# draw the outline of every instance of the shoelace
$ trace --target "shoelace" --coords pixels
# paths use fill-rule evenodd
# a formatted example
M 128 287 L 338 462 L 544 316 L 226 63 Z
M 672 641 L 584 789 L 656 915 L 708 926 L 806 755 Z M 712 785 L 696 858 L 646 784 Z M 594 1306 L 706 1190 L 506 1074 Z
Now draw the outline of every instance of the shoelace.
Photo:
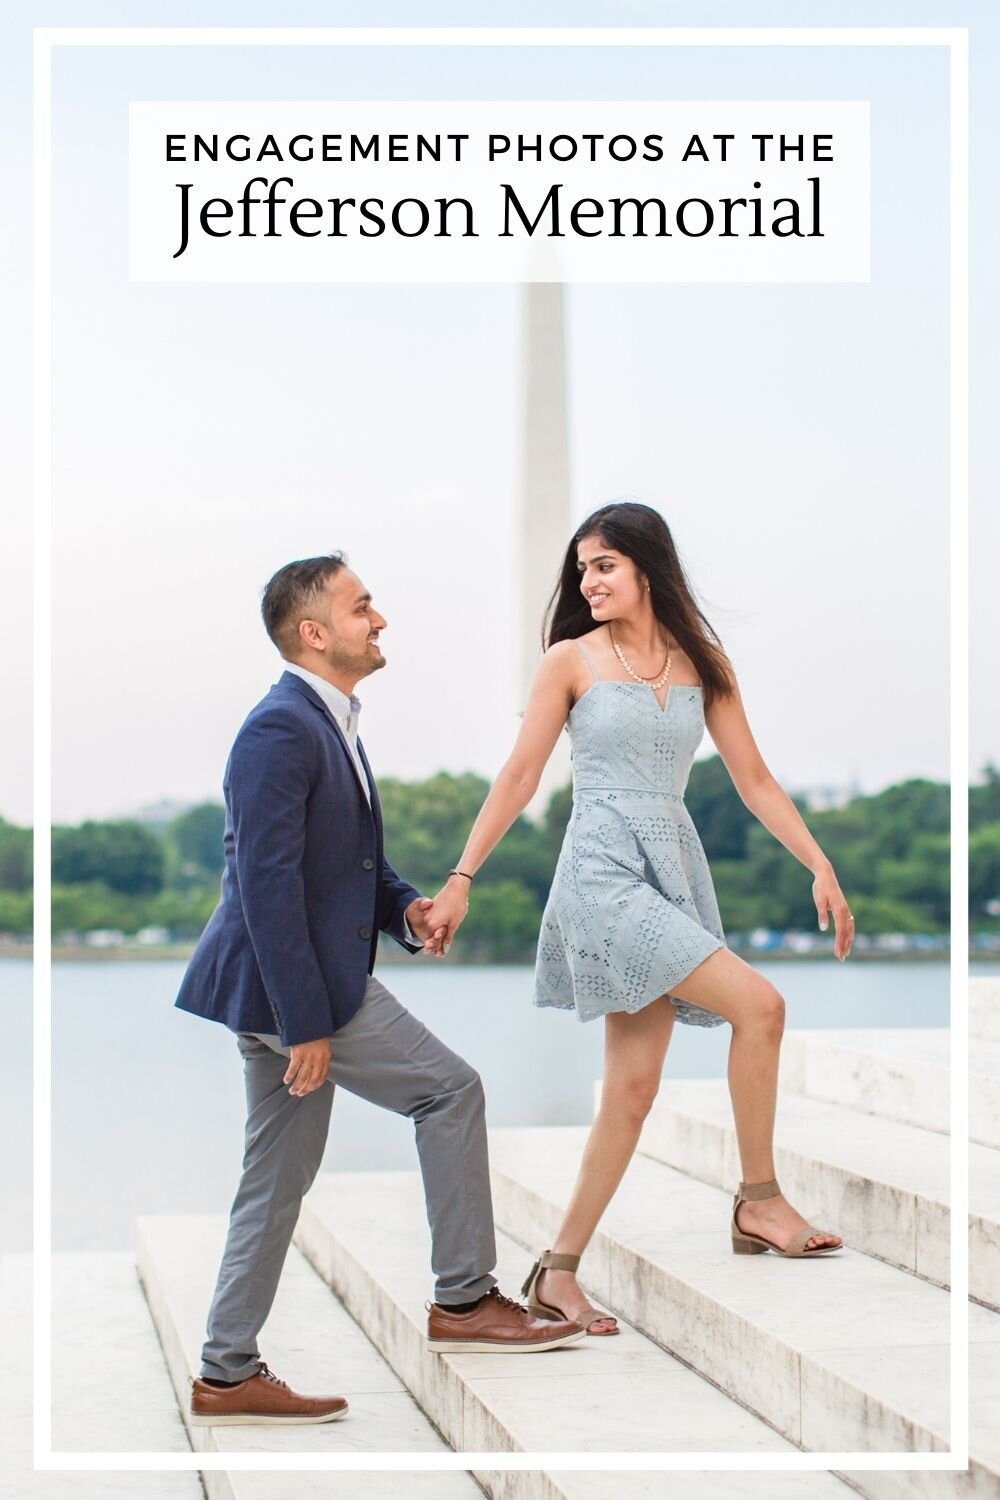
M 280 1379 L 271 1371 L 265 1362 L 261 1361 L 258 1372 L 259 1375 L 281 1388 L 288 1389 L 287 1382 Z
M 499 1306 L 513 1309 L 524 1314 L 528 1314 L 528 1309 L 513 1299 L 501 1294 L 497 1288 L 494 1287 L 485 1295 L 496 1302 Z

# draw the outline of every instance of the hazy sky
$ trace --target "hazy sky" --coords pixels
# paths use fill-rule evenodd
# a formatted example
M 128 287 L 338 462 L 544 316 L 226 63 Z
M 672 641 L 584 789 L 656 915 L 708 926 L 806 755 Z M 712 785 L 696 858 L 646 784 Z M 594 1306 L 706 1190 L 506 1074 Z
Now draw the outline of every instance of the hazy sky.
M 948 775 L 946 63 L 942 52 L 914 49 L 336 50 L 67 49 L 55 66 L 55 817 L 64 820 L 121 813 L 158 797 L 216 797 L 231 735 L 281 667 L 257 620 L 258 590 L 274 567 L 292 557 L 343 546 L 388 618 L 386 670 L 364 685 L 363 735 L 378 773 L 420 777 L 440 767 L 494 772 L 516 729 L 513 665 L 519 295 L 513 287 L 130 287 L 127 281 L 127 101 L 142 98 L 858 98 L 872 100 L 873 278 L 867 287 L 572 287 L 567 289 L 574 512 L 625 495 L 659 506 L 670 523 L 706 610 L 733 656 L 754 731 L 772 771 L 790 788 L 858 779 L 869 790 L 910 775 Z M 532 20 L 554 24 L 815 24 L 831 18 L 816 6 L 586 6 L 533 8 Z M 988 587 L 998 525 L 983 510 L 975 535 L 977 669 L 972 765 L 1000 752 L 988 641 L 996 632 L 995 589 Z M 25 507 L 17 507 L 4 569 L 5 638 L 21 639 L 30 598 Z M 838 6 L 837 24 L 962 23 L 960 8 Z M 31 816 L 25 762 L 12 759 L 0 813 L 23 822 Z M 25 477 L 23 371 L 7 402 L 15 479 Z M 253 5 L 198 9 L 198 22 L 275 23 L 275 13 Z M 358 22 L 346 8 L 290 6 L 282 22 Z M 149 6 L 88 15 L 93 24 L 165 20 Z M 26 703 L 26 650 L 12 663 L 10 702 Z M 426 24 L 458 24 L 473 17 L 439 7 L 420 14 Z M 6 281 L 23 291 L 27 260 L 17 249 Z M 23 174 L 23 123 L 4 137 Z M 992 287 L 975 331 L 996 329 Z M 402 18 L 387 7 L 366 20 L 389 25 Z M 974 454 L 979 475 L 993 458 L 980 443 Z M 23 303 L 12 324 L 24 344 Z M 171 25 L 196 19 L 172 6 Z

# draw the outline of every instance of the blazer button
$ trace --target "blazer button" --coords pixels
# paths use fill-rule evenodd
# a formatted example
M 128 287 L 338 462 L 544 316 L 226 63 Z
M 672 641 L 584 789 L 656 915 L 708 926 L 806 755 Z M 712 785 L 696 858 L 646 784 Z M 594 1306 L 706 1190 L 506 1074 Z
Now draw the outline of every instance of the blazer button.
M 369 857 L 367 857 L 362 860 L 362 867 L 366 870 L 372 870 L 374 867 L 374 860 Z
M 359 930 L 359 936 L 363 939 L 367 940 L 371 938 L 371 929 L 366 926 L 362 926 Z

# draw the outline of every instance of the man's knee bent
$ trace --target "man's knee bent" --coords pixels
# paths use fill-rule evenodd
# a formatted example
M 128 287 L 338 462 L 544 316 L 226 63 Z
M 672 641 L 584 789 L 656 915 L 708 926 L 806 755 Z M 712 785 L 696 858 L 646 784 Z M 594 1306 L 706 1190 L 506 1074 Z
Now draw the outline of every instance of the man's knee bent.
M 438 1104 L 453 1103 L 467 1113 L 474 1115 L 485 1111 L 485 1094 L 481 1077 L 477 1071 L 463 1059 L 453 1054 L 450 1065 L 442 1075 L 437 1100 Z

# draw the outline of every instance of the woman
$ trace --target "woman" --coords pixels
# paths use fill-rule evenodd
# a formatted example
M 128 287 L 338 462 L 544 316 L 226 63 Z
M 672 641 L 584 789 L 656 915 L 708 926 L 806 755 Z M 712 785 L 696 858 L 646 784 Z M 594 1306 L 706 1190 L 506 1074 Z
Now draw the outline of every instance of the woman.
M 855 927 L 830 863 L 769 771 L 752 738 L 731 665 L 692 594 L 669 531 L 658 512 L 636 503 L 615 503 L 593 512 L 572 538 L 548 615 L 545 653 L 533 682 L 520 733 L 472 828 L 458 865 L 436 901 L 451 936 L 465 914 L 470 880 L 535 792 L 560 730 L 568 724 L 574 759 L 574 806 L 542 923 L 536 969 L 535 1004 L 574 1009 L 581 1020 L 604 1016 L 605 1060 L 601 1100 L 575 1187 L 554 1247 L 537 1261 L 523 1289 L 533 1311 L 580 1321 L 595 1336 L 617 1333 L 617 1322 L 591 1307 L 575 1281 L 578 1261 L 629 1162 L 658 1087 L 675 1017 L 690 1025 L 732 1024 L 728 1079 L 744 1178 L 734 1202 L 731 1230 L 733 1252 L 816 1256 L 839 1248 L 840 1238 L 810 1225 L 783 1197 L 774 1178 L 772 1144 L 784 999 L 768 980 L 726 948 L 707 860 L 682 798 L 690 767 L 706 725 L 745 805 L 813 875 L 813 894 L 822 931 L 834 913 L 836 957 L 847 959 Z

